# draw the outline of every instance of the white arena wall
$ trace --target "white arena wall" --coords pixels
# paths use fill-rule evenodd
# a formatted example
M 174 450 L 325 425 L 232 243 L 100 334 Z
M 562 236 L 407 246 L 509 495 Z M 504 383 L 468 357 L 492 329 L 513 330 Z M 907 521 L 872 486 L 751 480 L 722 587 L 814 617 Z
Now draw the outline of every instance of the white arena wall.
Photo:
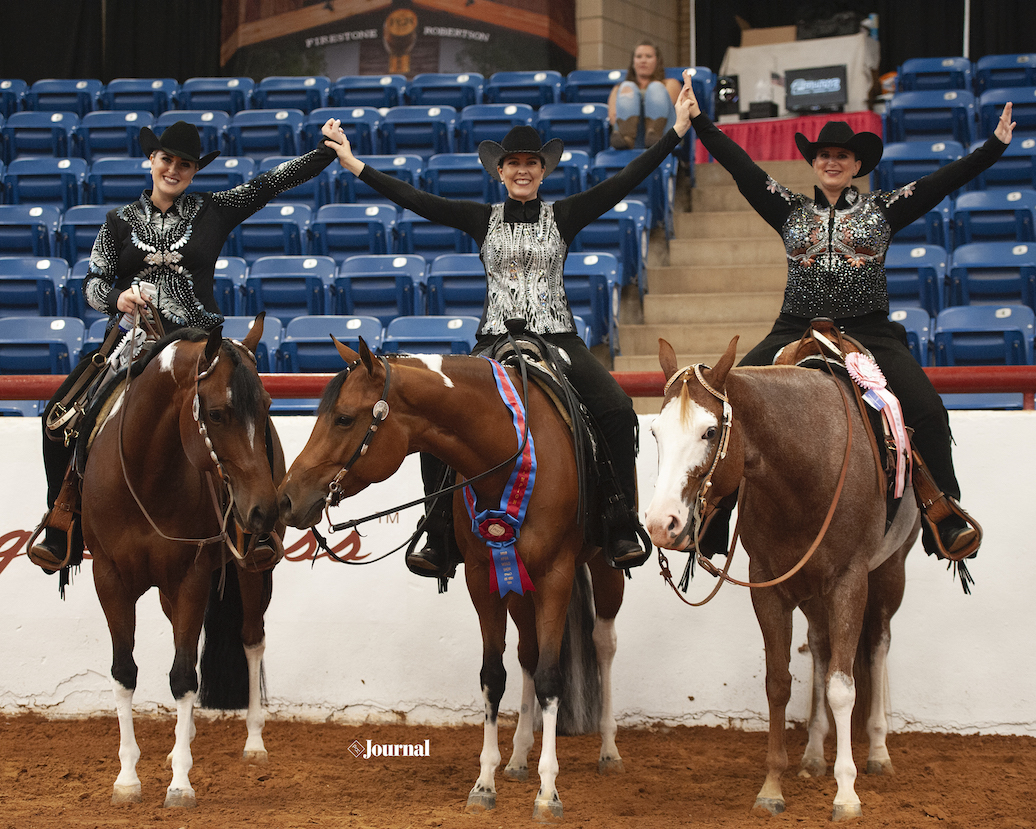
M 1036 599 L 1036 558 L 1033 479 L 1036 468 L 1036 412 L 953 412 L 955 456 L 967 506 L 983 524 L 986 536 L 979 558 L 968 563 L 977 583 L 968 597 L 946 569 L 917 546 L 908 559 L 908 584 L 903 605 L 894 619 L 890 661 L 891 725 L 895 730 L 1036 735 Z M 480 641 L 477 619 L 462 581 L 454 581 L 446 595 L 437 594 L 434 581 L 410 575 L 400 554 L 365 567 L 344 566 L 323 556 L 313 563 L 299 531 L 288 531 L 287 547 L 300 547 L 274 571 L 274 597 L 267 618 L 266 668 L 271 716 L 359 723 L 372 720 L 438 724 L 481 722 Z M 34 711 L 53 718 L 111 713 L 110 642 L 86 562 L 61 601 L 56 582 L 19 554 L 45 503 L 39 419 L 2 418 L 0 432 L 0 714 Z M 670 592 L 653 561 L 633 573 L 617 623 L 619 646 L 614 673 L 616 710 L 620 725 L 695 724 L 761 729 L 766 726 L 763 647 L 747 590 L 728 585 L 704 608 L 687 608 Z M 136 709 L 160 714 L 173 710 L 167 675 L 172 659 L 172 637 L 154 590 L 139 601 L 136 657 L 140 670 Z M 411 456 L 398 474 L 336 509 L 335 520 L 362 516 L 418 496 L 420 485 L 417 458 Z M 792 669 L 795 680 L 788 718 L 802 722 L 807 716 L 810 665 L 804 617 L 796 613 Z M 416 509 L 364 527 L 358 553 L 376 556 L 401 543 L 414 525 Z M 641 419 L 640 490 L 646 504 L 654 485 L 655 453 L 647 417 Z M 278 418 L 277 423 L 289 460 L 299 452 L 312 427 L 312 418 Z M 512 627 L 506 663 L 510 679 L 501 710 L 516 713 L 521 685 Z M 690 595 L 701 599 L 712 587 L 712 578 L 698 571 Z M 732 573 L 746 578 L 746 557 L 740 552 Z M 678 576 L 685 556 L 670 553 L 671 566 Z

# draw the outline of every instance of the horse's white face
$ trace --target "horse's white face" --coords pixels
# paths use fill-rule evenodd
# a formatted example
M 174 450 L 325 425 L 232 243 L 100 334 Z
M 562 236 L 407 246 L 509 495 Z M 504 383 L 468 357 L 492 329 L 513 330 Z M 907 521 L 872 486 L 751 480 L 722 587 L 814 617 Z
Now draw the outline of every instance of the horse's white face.
M 646 528 L 654 544 L 667 549 L 682 532 L 690 518 L 690 511 L 697 488 L 697 479 L 706 472 L 706 466 L 711 460 L 720 423 L 715 414 L 691 401 L 683 401 L 678 393 L 665 404 L 650 428 L 658 448 L 658 471 L 654 494 L 646 512 Z

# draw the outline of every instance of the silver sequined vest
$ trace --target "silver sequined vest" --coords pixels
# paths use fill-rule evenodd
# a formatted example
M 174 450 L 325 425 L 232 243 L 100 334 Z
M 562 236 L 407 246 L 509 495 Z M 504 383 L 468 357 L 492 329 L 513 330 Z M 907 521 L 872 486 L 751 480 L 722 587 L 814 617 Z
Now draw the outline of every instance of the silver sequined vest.
M 563 280 L 563 267 L 568 248 L 554 221 L 553 205 L 545 203 L 541 204 L 539 220 L 534 223 L 508 223 L 503 220 L 504 204 L 493 205 L 488 230 L 480 252 L 487 274 L 487 308 L 481 334 L 500 334 L 505 332 L 505 320 L 524 317 L 529 330 L 540 334 L 571 332 L 575 330 Z

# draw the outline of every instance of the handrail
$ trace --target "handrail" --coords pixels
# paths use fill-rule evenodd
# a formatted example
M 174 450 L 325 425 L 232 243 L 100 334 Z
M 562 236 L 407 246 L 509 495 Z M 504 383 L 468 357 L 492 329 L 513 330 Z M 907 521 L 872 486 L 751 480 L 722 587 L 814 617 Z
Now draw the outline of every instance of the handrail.
M 928 367 L 924 369 L 939 393 L 1023 393 L 1023 408 L 1033 410 L 1036 391 L 1036 366 L 1015 366 Z M 334 374 L 269 373 L 260 375 L 267 390 L 274 398 L 317 398 Z M 0 400 L 48 400 L 64 379 L 64 375 L 0 375 Z M 661 371 L 627 371 L 612 373 L 624 391 L 632 397 L 661 397 L 665 379 Z

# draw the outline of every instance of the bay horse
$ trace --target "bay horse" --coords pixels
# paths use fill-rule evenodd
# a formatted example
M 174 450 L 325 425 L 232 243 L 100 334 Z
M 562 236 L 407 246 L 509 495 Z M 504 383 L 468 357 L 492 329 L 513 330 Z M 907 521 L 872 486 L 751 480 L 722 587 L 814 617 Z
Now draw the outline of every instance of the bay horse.
M 587 564 L 592 582 L 595 614 L 593 636 L 602 687 L 600 772 L 621 772 L 622 762 L 615 743 L 616 725 L 612 709 L 610 675 L 616 644 L 614 621 L 623 597 L 623 573 L 608 566 L 598 549 L 584 543 L 584 522 L 579 521 L 576 467 L 571 432 L 546 394 L 530 382 L 525 409 L 537 459 L 535 481 L 516 547 L 534 588 L 523 592 L 492 593 L 493 565 L 489 548 L 473 531 L 460 489 L 453 496 L 455 535 L 463 556 L 466 585 L 480 621 L 484 652 L 480 677 L 484 703 L 484 733 L 479 775 L 467 798 L 466 812 L 478 814 L 496 806 L 495 773 L 501 759 L 498 743 L 498 714 L 506 677 L 503 661 L 508 613 L 518 629 L 518 655 L 523 677 L 522 703 L 505 776 L 525 780 L 528 775 L 528 754 L 533 744 L 533 693 L 542 709 L 542 742 L 538 770 L 541 783 L 534 802 L 533 817 L 544 821 L 561 818 L 564 810 L 555 784 L 559 769 L 556 751 L 557 716 L 564 683 L 559 661 L 566 616 L 578 568 Z M 279 488 L 282 519 L 289 525 L 305 529 L 316 525 L 332 490 L 346 498 L 394 474 L 409 453 L 429 452 L 468 480 L 503 464 L 502 468 L 471 484 L 478 506 L 498 504 L 511 472 L 518 441 L 511 411 L 498 394 L 492 363 L 478 356 L 428 356 L 374 357 L 362 339 L 357 352 L 336 341 L 336 347 L 349 367 L 328 383 L 319 405 L 313 432 Z
M 214 575 L 235 552 L 239 579 L 226 579 L 240 584 L 241 614 L 237 623 L 250 670 L 245 758 L 265 760 L 258 678 L 264 645 L 263 615 L 270 598 L 270 574 L 266 572 L 284 552 L 274 531 L 278 516 L 276 485 L 283 475 L 284 458 L 269 419 L 270 398 L 256 373 L 255 351 L 264 327 L 261 314 L 242 343 L 222 338 L 220 326 L 210 333 L 185 328 L 162 340 L 126 374 L 116 379 L 109 410 L 98 422 L 83 473 L 82 515 L 84 540 L 91 553 L 95 587 L 111 633 L 113 690 L 120 729 L 120 772 L 114 784 L 112 804 L 141 801 L 141 784 L 135 768 L 140 755 L 133 728 L 132 701 L 138 671 L 133 656 L 136 602 L 150 587 L 158 587 L 162 609 L 172 624 L 175 653 L 169 676 L 177 713 L 166 806 L 195 806 L 196 798 L 188 776 L 192 765 L 190 743 L 195 733 L 193 710 L 198 689 L 198 644 Z
M 703 488 L 707 515 L 716 502 L 740 488 L 737 527 L 749 560 L 752 603 L 764 639 L 769 720 L 767 776 L 754 804 L 776 815 L 786 807 L 779 778 L 788 766 L 784 720 L 791 690 L 790 657 L 793 609 L 800 607 L 808 620 L 808 640 L 813 659 L 812 707 L 800 775 L 825 774 L 824 739 L 828 730 L 827 704 L 833 715 L 836 732 L 834 774 L 837 784 L 832 820 L 860 817 L 863 809 L 854 787 L 856 770 L 851 751 L 851 720 L 858 686 L 853 670 L 869 669 L 869 708 L 866 725 L 870 739 L 867 772 L 893 773 L 887 746 L 886 661 L 890 639 L 890 619 L 901 603 L 905 581 L 905 558 L 919 531 L 919 513 L 909 486 L 887 533 L 885 472 L 878 467 L 851 391 L 843 398 L 837 382 L 824 371 L 787 366 L 733 368 L 737 340 L 735 336 L 715 368 L 700 365 L 679 369 L 670 343 L 660 339 L 659 361 L 668 382 L 661 410 L 652 427 L 658 446 L 658 479 L 645 524 L 654 544 L 682 550 L 697 530 L 692 512 Z

